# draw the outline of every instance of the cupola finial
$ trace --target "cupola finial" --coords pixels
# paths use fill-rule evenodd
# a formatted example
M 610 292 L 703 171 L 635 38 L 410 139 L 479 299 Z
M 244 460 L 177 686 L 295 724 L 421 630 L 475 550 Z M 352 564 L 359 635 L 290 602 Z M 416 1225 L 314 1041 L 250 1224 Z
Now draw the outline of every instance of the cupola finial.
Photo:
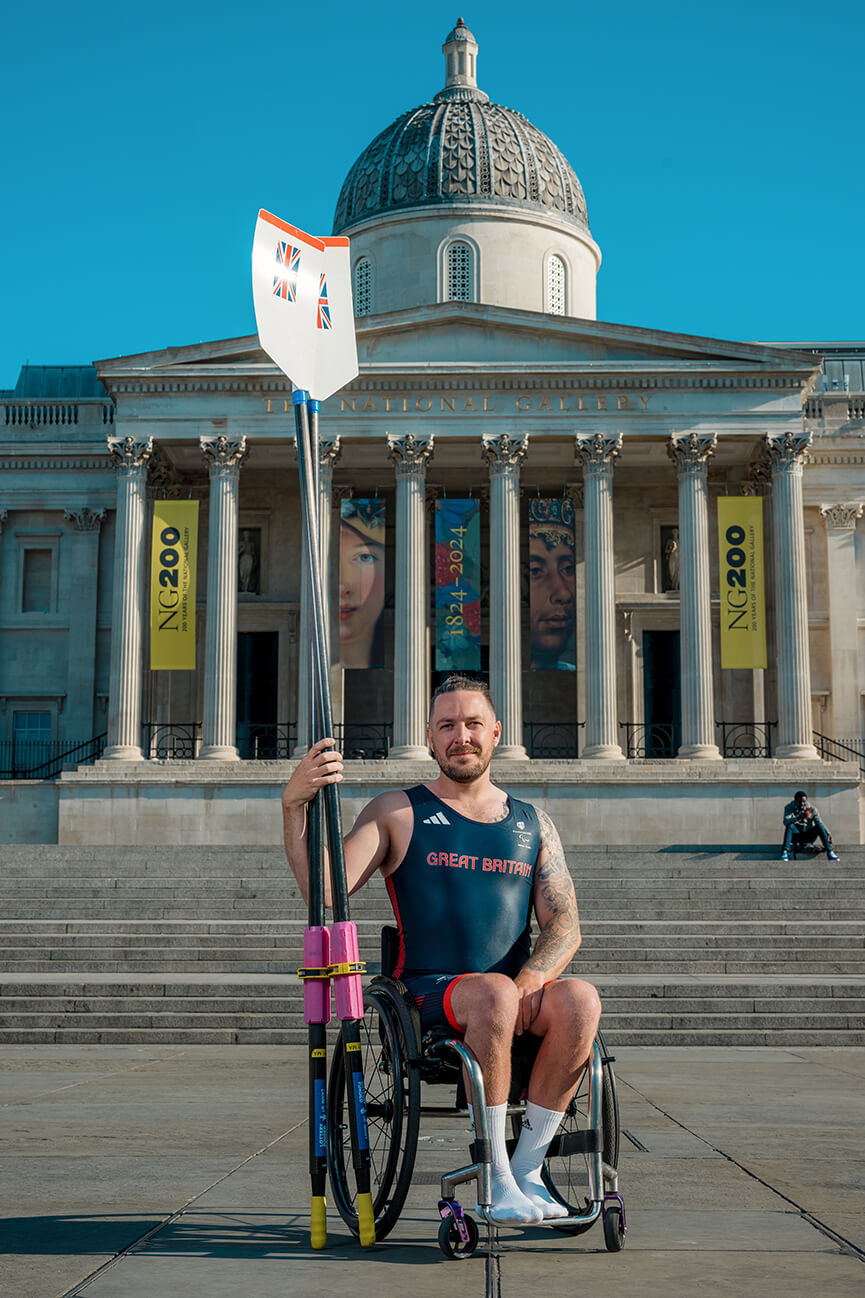
M 477 88 L 477 63 L 478 45 L 474 36 L 466 26 L 462 17 L 458 17 L 456 26 L 448 35 L 442 47 L 446 65 L 446 80 L 444 89 L 435 96 L 436 101 L 447 99 L 467 99 L 487 102 L 488 96 Z

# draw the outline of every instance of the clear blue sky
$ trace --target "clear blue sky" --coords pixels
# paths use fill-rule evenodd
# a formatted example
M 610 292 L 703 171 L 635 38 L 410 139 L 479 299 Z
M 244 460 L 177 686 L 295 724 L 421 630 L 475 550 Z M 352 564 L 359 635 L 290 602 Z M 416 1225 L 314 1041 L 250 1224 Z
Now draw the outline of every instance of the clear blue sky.
M 93 0 L 81 7 L 49 0 L 41 5 L 15 4 L 4 17 L 0 105 L 4 183 L 0 192 L 0 387 L 13 386 L 21 363 L 63 364 L 255 332 L 248 276 L 254 216 L 262 205 L 313 232 L 328 234 L 341 181 L 359 151 L 402 111 L 430 98 L 444 84 L 442 43 L 464 0 L 412 10 L 402 4 L 296 6 L 246 3 Z M 859 0 L 841 0 L 826 10 L 801 1 L 730 0 L 723 6 L 623 1 L 614 6 L 475 0 L 461 12 L 480 43 L 479 82 L 493 100 L 519 110 L 558 144 L 574 166 L 586 192 L 592 230 L 605 255 L 597 290 L 601 319 L 711 336 L 755 339 L 861 339 L 865 333 L 863 102 L 858 65 L 865 21 Z

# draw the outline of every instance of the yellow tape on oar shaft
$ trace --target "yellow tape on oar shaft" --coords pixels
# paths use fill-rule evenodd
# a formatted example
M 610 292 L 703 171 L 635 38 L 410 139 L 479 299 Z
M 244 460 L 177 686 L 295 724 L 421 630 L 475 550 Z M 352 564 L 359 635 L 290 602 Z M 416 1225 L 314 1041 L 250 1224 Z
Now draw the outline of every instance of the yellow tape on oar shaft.
M 325 1249 L 327 1240 L 326 1223 L 326 1199 L 322 1196 L 313 1196 L 311 1200 L 311 1222 L 310 1241 L 312 1249 Z
M 358 1222 L 360 1243 L 362 1247 L 369 1247 L 375 1244 L 375 1225 L 371 1193 L 358 1193 L 357 1198 Z

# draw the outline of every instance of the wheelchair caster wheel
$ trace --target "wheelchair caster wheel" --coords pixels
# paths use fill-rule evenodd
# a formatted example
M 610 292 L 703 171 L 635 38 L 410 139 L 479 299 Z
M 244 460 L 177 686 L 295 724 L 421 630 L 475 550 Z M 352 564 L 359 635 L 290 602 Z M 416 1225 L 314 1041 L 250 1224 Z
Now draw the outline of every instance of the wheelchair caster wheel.
M 623 1249 L 625 1240 L 625 1231 L 622 1210 L 619 1204 L 613 1204 L 603 1212 L 603 1228 L 606 1250 L 611 1251 L 619 1251 Z
M 467 1242 L 462 1240 L 458 1229 L 452 1217 L 449 1216 L 441 1221 L 438 1233 L 439 1247 L 446 1258 L 453 1260 L 463 1260 L 471 1256 L 476 1249 L 479 1239 L 478 1227 L 471 1217 L 464 1217 L 465 1225 L 468 1231 L 469 1238 Z

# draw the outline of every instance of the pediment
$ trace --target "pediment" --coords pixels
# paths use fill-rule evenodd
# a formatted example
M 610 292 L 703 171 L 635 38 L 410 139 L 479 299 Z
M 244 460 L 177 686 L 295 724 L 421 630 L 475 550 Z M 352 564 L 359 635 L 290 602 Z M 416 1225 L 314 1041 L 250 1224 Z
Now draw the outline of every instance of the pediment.
M 424 373 L 590 372 L 600 370 L 659 374 L 675 372 L 782 373 L 802 378 L 816 371 L 820 362 L 811 354 L 759 343 L 748 343 L 666 332 L 608 322 L 559 317 L 478 304 L 446 303 L 360 319 L 356 326 L 361 376 Z M 100 378 L 110 390 L 119 380 L 157 381 L 233 375 L 246 378 L 275 375 L 276 368 L 259 346 L 257 334 L 96 361 Z

